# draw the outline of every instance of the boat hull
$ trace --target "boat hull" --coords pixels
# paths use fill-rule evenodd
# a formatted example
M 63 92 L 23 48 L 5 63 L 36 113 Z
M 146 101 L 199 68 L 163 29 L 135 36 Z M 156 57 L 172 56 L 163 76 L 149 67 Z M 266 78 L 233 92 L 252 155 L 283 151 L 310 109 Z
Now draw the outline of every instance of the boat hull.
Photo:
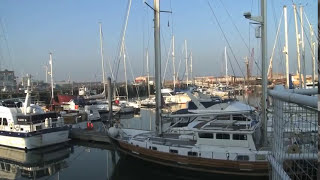
M 236 161 L 224 160 L 210 159 L 198 158 L 200 157 L 185 156 L 148 149 L 145 147 L 140 147 L 132 145 L 120 140 L 110 137 L 112 143 L 116 146 L 117 150 L 124 154 L 128 155 L 147 161 L 167 166 L 175 167 L 194 171 L 218 174 L 239 175 L 243 176 L 266 177 L 269 175 L 268 168 L 268 164 L 265 160 L 265 162 Z
M 57 128 L 51 129 L 47 132 L 43 131 L 27 133 L 8 132 L 2 131 L 0 133 L 0 145 L 5 146 L 17 148 L 21 149 L 25 149 L 29 150 L 61 143 L 68 141 L 69 132 L 69 128 L 67 127 L 60 127 L 62 128 Z

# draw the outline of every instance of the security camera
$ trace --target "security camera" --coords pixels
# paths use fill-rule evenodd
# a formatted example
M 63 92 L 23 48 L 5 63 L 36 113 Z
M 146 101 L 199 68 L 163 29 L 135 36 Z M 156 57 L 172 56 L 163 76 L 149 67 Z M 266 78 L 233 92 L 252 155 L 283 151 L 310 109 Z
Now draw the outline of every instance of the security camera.
M 242 15 L 244 15 L 244 17 L 248 19 L 251 18 L 251 12 L 246 12 Z

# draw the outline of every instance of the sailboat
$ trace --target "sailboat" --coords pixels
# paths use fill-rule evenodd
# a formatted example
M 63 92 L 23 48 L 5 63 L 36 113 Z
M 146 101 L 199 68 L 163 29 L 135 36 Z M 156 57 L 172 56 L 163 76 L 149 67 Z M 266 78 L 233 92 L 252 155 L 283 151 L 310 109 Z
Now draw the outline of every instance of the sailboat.
M 215 119 L 203 121 L 195 121 L 198 123 L 190 128 L 189 134 L 179 133 L 165 133 L 162 131 L 161 110 L 161 97 L 160 93 L 161 89 L 160 64 L 160 43 L 159 0 L 154 0 L 155 53 L 156 87 L 156 132 L 142 130 L 126 129 L 121 128 L 116 124 L 107 131 L 113 144 L 119 152 L 147 161 L 172 167 L 186 169 L 194 171 L 202 172 L 237 175 L 252 176 L 268 176 L 268 163 L 266 159 L 267 151 L 262 150 L 255 143 L 260 140 L 259 135 L 259 130 L 261 126 L 261 122 L 256 122 L 249 125 L 238 125 L 236 120 L 219 120 Z M 220 112 L 220 115 L 232 115 L 232 113 Z M 215 114 L 219 115 L 219 111 Z

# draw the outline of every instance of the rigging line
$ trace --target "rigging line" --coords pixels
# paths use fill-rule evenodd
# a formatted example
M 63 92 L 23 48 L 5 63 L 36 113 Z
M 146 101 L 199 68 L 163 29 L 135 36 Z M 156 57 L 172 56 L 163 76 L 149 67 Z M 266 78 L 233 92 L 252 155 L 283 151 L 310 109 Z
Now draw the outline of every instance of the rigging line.
M 283 12 L 282 10 L 282 12 L 278 26 L 276 34 L 275 41 L 271 55 L 268 69 L 267 74 L 269 77 L 269 73 L 273 73 L 271 72 L 273 59 L 275 48 L 276 48 L 277 40 L 279 39 L 278 37 L 279 33 L 282 20 Z
M 235 55 L 234 54 L 234 53 L 228 40 L 226 37 L 226 36 L 223 30 L 222 29 L 222 28 L 218 20 L 218 19 L 215 14 L 212 8 L 210 3 L 208 2 L 210 1 L 207 1 L 212 13 L 214 16 L 220 29 L 220 30 L 222 33 L 224 37 L 224 38 L 226 41 L 230 50 L 231 50 L 231 52 L 234 58 L 235 59 L 238 66 L 242 75 L 243 75 L 244 78 L 245 76 L 242 71 L 239 63 Z
M 312 25 L 309 20 L 304 10 L 304 14 L 306 19 L 309 26 L 310 27 L 311 25 L 312 29 L 312 32 L 315 37 L 316 35 L 316 34 L 313 27 L 312 26 Z M 317 44 L 318 44 L 319 39 L 317 35 L 317 41 L 314 42 Z M 310 30 L 309 29 L 309 31 L 310 31 Z
M 127 56 L 127 61 L 129 64 L 130 69 L 133 81 L 134 81 L 135 78 L 133 77 L 135 77 L 133 71 L 132 65 L 131 64 L 130 57 L 128 55 L 126 46 L 125 44 L 124 50 Z M 139 86 L 135 86 L 137 96 L 138 100 L 140 98 L 139 95 Z
M 247 48 L 250 54 L 250 49 L 246 42 L 245 41 L 237 26 L 236 27 L 235 23 L 232 18 L 229 12 L 226 8 L 224 4 L 223 4 L 221 0 L 219 0 L 222 5 L 223 6 L 225 11 L 227 12 L 228 16 L 230 19 L 235 28 L 239 34 L 241 39 Z
M 1 28 L 3 33 L 3 37 L 5 42 L 8 53 L 9 58 L 10 62 L 11 67 L 12 66 L 11 68 L 13 69 L 12 58 L 11 52 L 10 51 L 9 44 L 7 38 L 7 34 L 5 30 L 3 19 L 1 17 Z
M 232 23 L 235 28 L 239 34 L 241 39 L 247 48 L 250 55 L 250 47 L 249 49 L 250 45 L 248 47 L 248 45 L 245 41 L 243 37 L 235 23 L 232 18 L 229 12 L 225 6 L 222 2 L 221 0 L 220 1 L 220 2 L 224 8 L 228 15 L 230 20 L 231 20 Z M 255 58 L 254 59 L 256 62 Z M 250 35 L 249 36 L 250 38 Z
M 167 58 L 165 68 L 162 82 L 162 86 L 164 86 L 165 79 L 167 67 L 168 65 L 170 53 L 172 51 L 170 51 L 172 47 L 172 43 L 170 43 L 170 47 L 168 53 L 167 54 Z

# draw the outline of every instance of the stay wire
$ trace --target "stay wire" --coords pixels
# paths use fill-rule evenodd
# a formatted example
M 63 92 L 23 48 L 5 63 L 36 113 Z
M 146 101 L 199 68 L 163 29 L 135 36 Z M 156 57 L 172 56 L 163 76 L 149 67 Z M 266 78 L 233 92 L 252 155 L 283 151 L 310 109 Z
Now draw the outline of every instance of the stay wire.
M 223 30 L 222 29 L 222 28 L 218 20 L 218 19 L 215 14 L 213 10 L 209 1 L 206 2 L 208 2 L 208 6 L 209 6 L 214 17 L 217 23 L 220 30 L 223 35 L 225 40 L 226 40 L 227 43 L 229 48 L 230 48 L 232 54 L 238 66 L 243 77 L 245 78 L 245 76 L 242 71 L 239 63 L 234 53 L 228 40 L 226 37 L 226 36 Z

